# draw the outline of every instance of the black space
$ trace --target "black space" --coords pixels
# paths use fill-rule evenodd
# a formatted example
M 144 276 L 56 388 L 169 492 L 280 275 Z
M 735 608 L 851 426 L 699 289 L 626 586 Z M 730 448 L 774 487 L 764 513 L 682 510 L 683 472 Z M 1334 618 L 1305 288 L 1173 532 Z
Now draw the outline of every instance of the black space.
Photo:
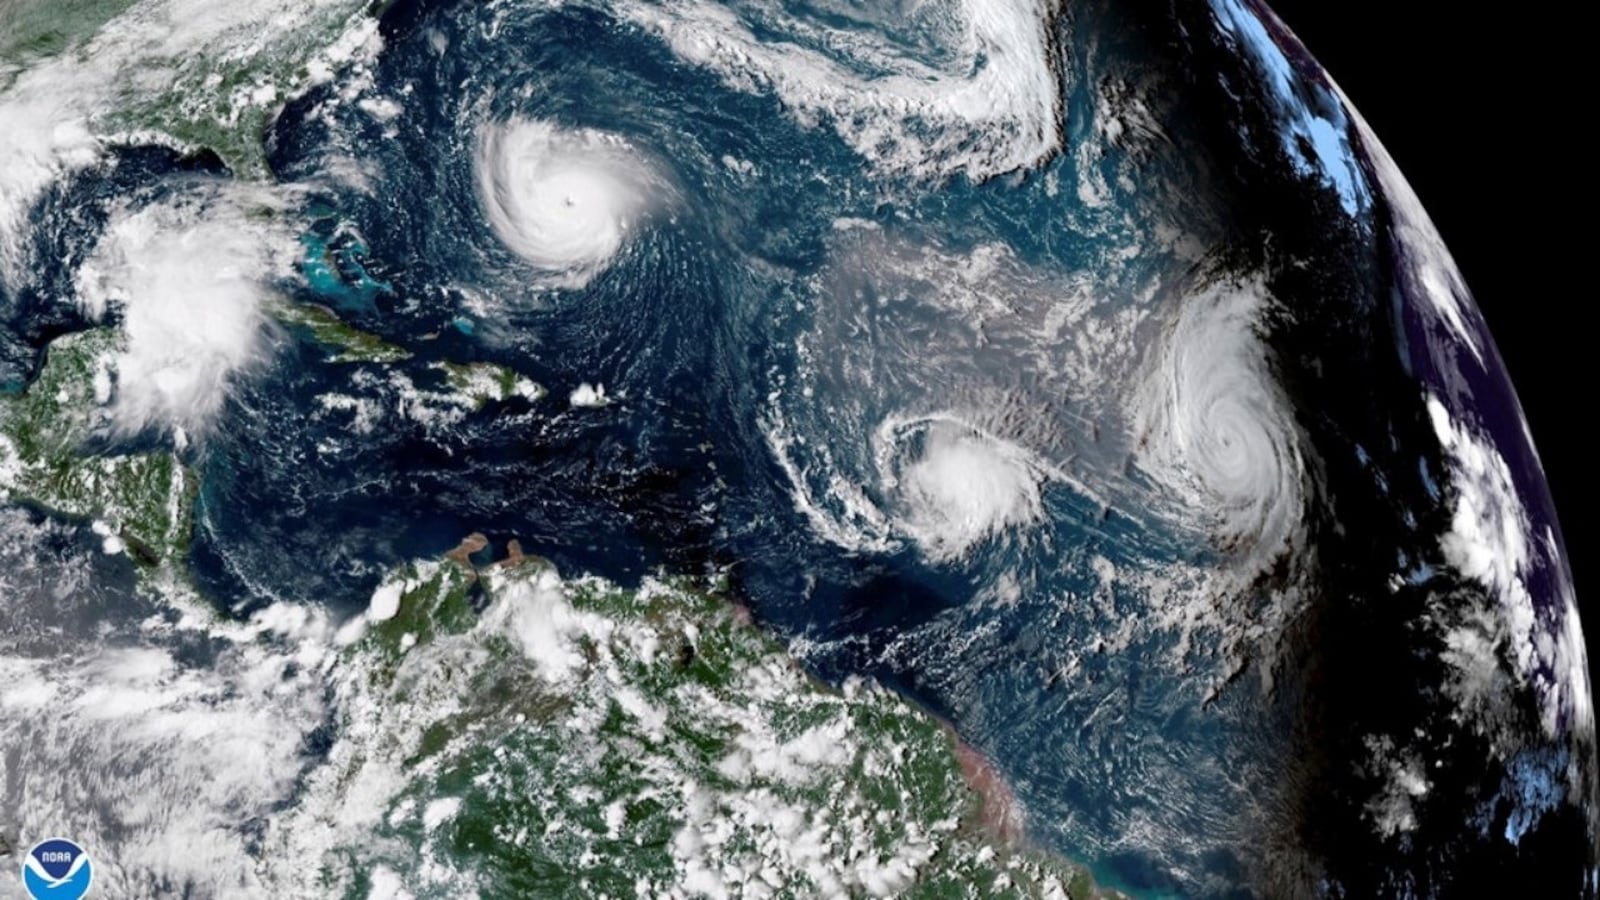
M 1434 2 L 1399 5 L 1378 0 L 1278 0 L 1270 4 L 1343 89 L 1396 160 L 1443 235 L 1488 322 L 1528 418 L 1555 501 L 1571 564 L 1593 662 L 1600 654 L 1600 604 L 1592 595 L 1600 579 L 1594 559 L 1595 538 L 1582 505 L 1593 493 L 1593 468 L 1582 442 L 1594 380 L 1583 364 L 1594 349 L 1587 308 L 1594 292 L 1584 263 L 1594 257 L 1578 244 L 1592 191 L 1586 171 L 1593 147 L 1573 134 L 1583 118 L 1577 87 L 1591 76 L 1579 74 L 1574 53 L 1581 28 L 1533 7 L 1483 14 L 1469 6 Z

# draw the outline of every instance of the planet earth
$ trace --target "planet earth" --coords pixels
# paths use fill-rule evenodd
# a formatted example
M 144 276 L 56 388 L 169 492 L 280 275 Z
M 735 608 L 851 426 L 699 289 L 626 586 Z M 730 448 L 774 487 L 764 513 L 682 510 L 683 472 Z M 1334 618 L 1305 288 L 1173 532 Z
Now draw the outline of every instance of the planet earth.
M 92 860 L 93 892 L 104 897 L 1595 897 L 1600 891 L 1600 811 L 1592 689 L 1566 555 L 1537 453 L 1492 338 L 1445 246 L 1383 146 L 1326 73 L 1260 0 L 723 0 L 15 0 L 0 7 L 0 845 L 11 872 L 46 838 L 75 841 Z M 0 876 L 0 897 L 25 897 L 22 879 Z

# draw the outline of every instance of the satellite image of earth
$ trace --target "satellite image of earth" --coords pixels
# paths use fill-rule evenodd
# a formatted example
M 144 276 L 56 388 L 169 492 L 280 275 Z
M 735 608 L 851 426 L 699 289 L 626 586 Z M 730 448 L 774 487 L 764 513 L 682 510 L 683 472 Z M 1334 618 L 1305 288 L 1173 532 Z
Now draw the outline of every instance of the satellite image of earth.
M 7 0 L 0 21 L 0 898 L 25 897 L 24 858 L 47 838 L 76 842 L 92 859 L 92 896 L 141 898 L 1586 897 L 1600 896 L 1600 803 L 1592 691 L 1571 577 L 1544 475 L 1500 357 L 1448 251 L 1391 158 L 1336 86 L 1261 0 Z

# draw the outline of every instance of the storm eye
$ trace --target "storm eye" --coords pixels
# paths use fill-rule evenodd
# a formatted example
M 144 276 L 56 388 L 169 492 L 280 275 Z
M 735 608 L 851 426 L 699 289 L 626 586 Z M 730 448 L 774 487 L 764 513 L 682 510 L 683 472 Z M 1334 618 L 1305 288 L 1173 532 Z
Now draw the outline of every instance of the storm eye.
M 515 119 L 488 126 L 481 132 L 474 161 L 481 202 L 489 225 L 506 247 L 546 275 L 553 286 L 580 288 L 606 267 L 623 248 L 642 219 L 661 199 L 665 183 L 647 160 L 622 137 L 588 129 L 568 130 L 542 121 Z
M 1187 508 L 1204 512 L 1218 544 L 1243 554 L 1246 560 L 1258 565 L 1299 540 L 1304 501 L 1304 465 L 1292 408 L 1274 374 L 1256 324 L 1265 296 L 1258 284 L 1216 285 L 1192 296 L 1161 345 L 1153 352 L 1147 383 L 1139 390 L 1134 411 L 1148 466 Z

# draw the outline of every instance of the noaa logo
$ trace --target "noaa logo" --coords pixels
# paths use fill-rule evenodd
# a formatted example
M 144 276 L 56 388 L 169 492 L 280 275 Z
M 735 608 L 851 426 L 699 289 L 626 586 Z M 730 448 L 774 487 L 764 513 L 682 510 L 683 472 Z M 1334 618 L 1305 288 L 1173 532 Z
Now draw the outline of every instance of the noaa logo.
M 89 856 L 81 847 L 71 841 L 55 838 L 41 841 L 30 850 L 23 864 L 23 882 L 30 896 L 36 900 L 78 900 L 86 895 L 91 885 L 93 873 Z

